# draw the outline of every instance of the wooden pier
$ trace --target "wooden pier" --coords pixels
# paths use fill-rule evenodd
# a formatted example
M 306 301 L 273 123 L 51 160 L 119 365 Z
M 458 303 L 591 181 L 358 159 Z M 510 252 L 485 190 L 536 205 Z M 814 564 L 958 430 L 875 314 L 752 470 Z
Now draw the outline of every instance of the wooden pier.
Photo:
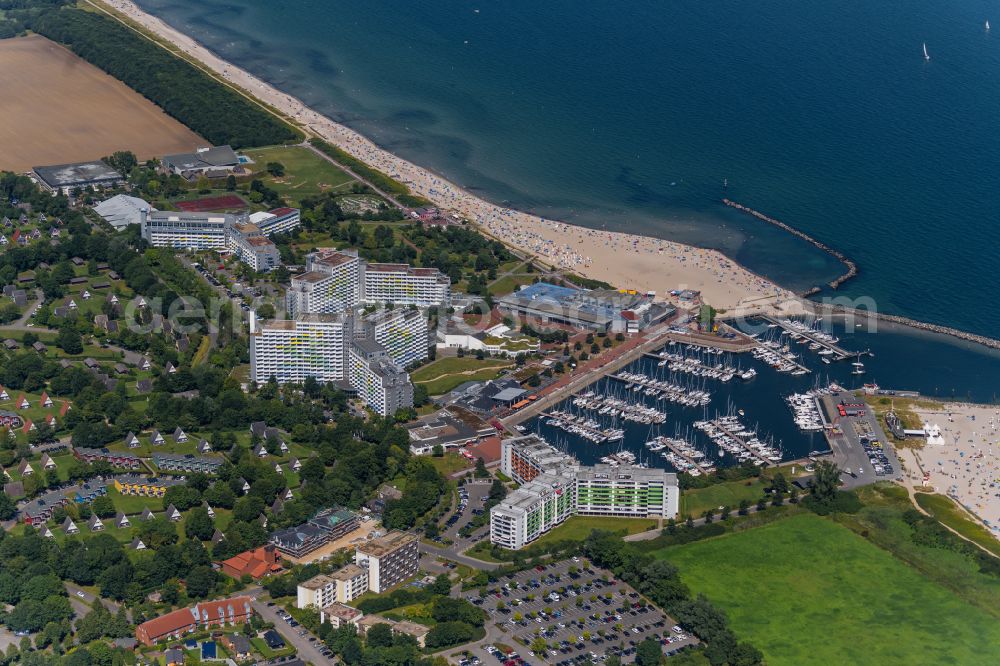
M 833 359 L 838 361 L 857 356 L 858 354 L 844 349 L 833 343 L 823 340 L 810 331 L 803 331 L 795 329 L 783 321 L 768 315 L 761 315 L 761 318 L 770 323 L 779 326 L 790 334 L 794 334 L 806 340 L 832 352 Z

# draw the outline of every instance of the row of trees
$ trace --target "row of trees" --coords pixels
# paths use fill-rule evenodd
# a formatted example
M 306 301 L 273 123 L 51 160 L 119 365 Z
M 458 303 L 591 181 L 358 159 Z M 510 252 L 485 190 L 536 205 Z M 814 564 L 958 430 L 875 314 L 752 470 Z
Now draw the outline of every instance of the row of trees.
M 230 144 L 237 148 L 285 143 L 301 140 L 300 133 L 236 92 L 222 85 L 189 63 L 173 55 L 114 20 L 103 15 L 67 7 L 59 10 L 45 12 L 31 23 L 30 27 L 41 34 L 68 47 L 81 57 L 122 81 L 158 105 L 166 112 L 214 144 Z
M 702 596 L 692 598 L 690 590 L 680 579 L 679 572 L 673 564 L 642 552 L 610 532 L 595 530 L 584 543 L 583 550 L 595 565 L 609 569 L 617 576 L 678 619 L 681 625 L 706 642 L 705 655 L 713 666 L 751 666 L 763 663 L 763 654 L 750 644 L 738 641 L 728 624 L 726 616 Z

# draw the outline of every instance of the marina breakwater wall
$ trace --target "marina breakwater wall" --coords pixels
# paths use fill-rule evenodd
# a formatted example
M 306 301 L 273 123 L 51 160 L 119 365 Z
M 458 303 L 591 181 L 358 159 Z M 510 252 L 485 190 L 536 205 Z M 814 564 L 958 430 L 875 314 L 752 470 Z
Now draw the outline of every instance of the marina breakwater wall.
M 835 289 L 858 274 L 857 264 L 841 252 L 797 229 L 787 224 L 725 197 L 722 202 L 727 206 L 750 215 L 779 228 L 811 244 L 822 251 L 832 256 L 845 266 L 847 270 L 828 284 L 830 288 Z M 801 295 L 806 298 L 821 291 L 820 287 L 814 287 Z
M 954 338 L 979 344 L 992 349 L 1000 349 L 1000 340 L 986 336 L 971 333 L 950 327 L 915 320 L 901 316 L 856 309 L 840 305 L 826 304 L 815 309 L 829 314 L 869 318 L 873 317 L 877 320 L 911 327 L 916 329 L 950 336 Z M 815 302 L 808 302 L 815 306 Z

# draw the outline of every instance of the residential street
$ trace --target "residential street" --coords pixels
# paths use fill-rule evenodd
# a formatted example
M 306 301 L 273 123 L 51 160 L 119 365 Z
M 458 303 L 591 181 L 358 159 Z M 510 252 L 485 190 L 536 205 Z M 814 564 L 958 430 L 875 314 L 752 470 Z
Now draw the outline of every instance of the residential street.
M 277 615 L 277 606 L 267 606 L 266 602 L 261 601 L 257 598 L 263 591 L 260 587 L 248 589 L 247 594 L 253 598 L 253 605 L 256 612 L 266 620 L 274 624 L 276 629 L 285 639 L 291 645 L 295 647 L 300 658 L 315 665 L 334 663 L 334 661 L 326 658 L 319 651 L 320 641 L 312 642 L 308 640 L 311 635 L 308 631 L 303 637 L 297 633 L 305 627 L 291 627 Z

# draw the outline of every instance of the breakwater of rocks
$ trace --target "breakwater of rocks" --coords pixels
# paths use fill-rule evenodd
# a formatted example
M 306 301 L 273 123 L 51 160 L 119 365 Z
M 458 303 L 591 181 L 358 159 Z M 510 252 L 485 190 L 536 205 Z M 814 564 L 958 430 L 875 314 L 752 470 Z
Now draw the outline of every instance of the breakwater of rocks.
M 836 289 L 845 282 L 856 276 L 858 272 L 857 264 L 841 252 L 797 229 L 779 220 L 770 217 L 760 212 L 724 197 L 721 201 L 727 206 L 750 215 L 779 228 L 811 244 L 815 247 L 835 258 L 846 267 L 846 271 L 829 283 L 829 288 Z M 821 291 L 821 287 L 814 287 L 801 295 L 806 298 Z
M 979 344 L 989 348 L 1000 349 L 1000 340 L 993 338 L 956 329 L 951 327 L 919 321 L 906 317 L 851 308 L 837 304 L 819 304 L 815 302 L 809 301 L 815 310 L 827 314 L 851 316 L 859 318 L 874 318 L 881 321 L 908 326 L 916 329 L 950 336 L 954 338 Z

